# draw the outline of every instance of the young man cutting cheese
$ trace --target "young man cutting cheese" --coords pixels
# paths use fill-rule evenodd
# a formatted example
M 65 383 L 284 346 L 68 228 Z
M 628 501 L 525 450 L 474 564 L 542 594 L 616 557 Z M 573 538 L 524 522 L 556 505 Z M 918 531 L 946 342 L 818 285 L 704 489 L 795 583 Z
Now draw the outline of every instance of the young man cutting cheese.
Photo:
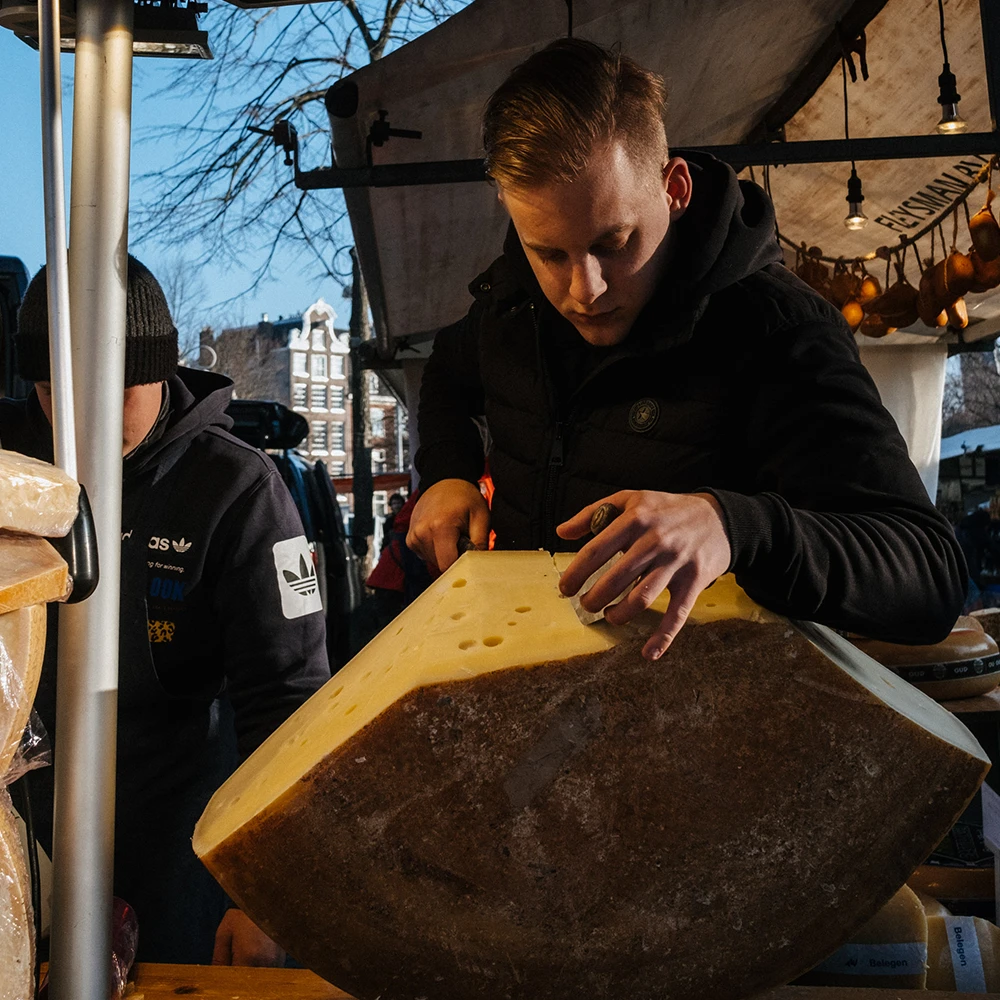
M 266 456 L 230 435 L 226 410 L 233 384 L 218 374 L 177 368 L 177 335 L 160 284 L 139 261 L 128 258 L 123 458 L 122 561 L 114 892 L 135 907 L 139 920 L 139 960 L 179 963 L 283 964 L 284 956 L 240 911 L 228 907 L 223 893 L 192 852 L 189 839 L 204 805 L 232 770 L 329 678 L 324 620 L 317 592 L 303 595 L 289 587 L 283 571 L 311 562 L 300 519 L 280 475 Z M 0 400 L 0 445 L 51 462 L 52 449 L 45 270 L 31 281 L 20 311 L 16 346 L 19 375 L 37 384 L 27 400 Z M 52 626 L 36 706 L 51 736 L 55 733 L 55 630 Z M 53 774 L 49 768 L 36 775 L 40 841 L 50 847 Z
M 935 642 L 947 633 L 963 605 L 964 562 L 948 522 L 932 507 L 839 313 L 783 267 L 772 207 L 763 192 L 708 155 L 670 156 L 663 121 L 665 95 L 662 80 L 624 57 L 579 39 L 553 43 L 515 69 L 487 103 L 483 131 L 487 170 L 512 221 L 501 257 L 470 285 L 474 300 L 466 319 L 439 333 L 423 380 L 419 413 L 421 494 L 406 543 L 442 570 L 455 560 L 460 535 L 485 548 L 491 527 L 501 548 L 582 549 L 562 577 L 561 590 L 571 595 L 618 550 L 625 554 L 582 598 L 584 608 L 597 611 L 635 582 L 631 593 L 605 616 L 612 622 L 628 621 L 669 588 L 671 604 L 643 653 L 654 660 L 666 651 L 702 589 L 730 569 L 753 599 L 780 613 L 899 642 Z M 490 511 L 476 486 L 485 458 L 475 419 L 485 416 L 491 442 L 489 462 L 496 490 Z M 591 513 L 610 500 L 624 513 L 598 536 L 587 542 Z

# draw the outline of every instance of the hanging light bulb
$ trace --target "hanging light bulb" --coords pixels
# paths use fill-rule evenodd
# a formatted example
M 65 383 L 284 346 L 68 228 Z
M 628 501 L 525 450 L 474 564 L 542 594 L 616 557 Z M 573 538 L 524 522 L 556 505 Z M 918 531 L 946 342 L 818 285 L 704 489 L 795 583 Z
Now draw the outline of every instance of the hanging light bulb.
M 862 209 L 862 203 L 864 199 L 861 180 L 852 163 L 852 171 L 848 183 L 848 193 L 846 199 L 849 203 L 849 211 L 844 221 L 845 226 L 848 230 L 855 231 L 862 229 L 867 225 L 868 220 Z
M 945 36 L 943 0 L 938 0 L 941 45 L 943 56 L 943 69 L 938 78 L 939 86 L 939 96 L 937 100 L 942 108 L 942 116 L 936 127 L 937 132 L 941 134 L 956 134 L 966 131 L 968 125 L 957 108 L 961 98 L 957 90 L 957 81 L 955 75 L 950 71 Z

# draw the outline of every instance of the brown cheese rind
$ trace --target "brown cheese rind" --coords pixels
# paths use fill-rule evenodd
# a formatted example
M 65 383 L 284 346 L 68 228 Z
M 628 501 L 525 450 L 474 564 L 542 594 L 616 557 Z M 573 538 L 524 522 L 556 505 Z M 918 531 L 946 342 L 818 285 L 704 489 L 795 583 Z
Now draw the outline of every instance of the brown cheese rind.
M 790 626 L 731 620 L 684 628 L 664 660 L 653 664 L 641 658 L 642 633 L 603 653 L 527 668 L 513 668 L 411 691 L 335 751 L 201 859 L 251 918 L 300 961 L 361 1000 L 474 1000 L 562 1000 L 627 996 L 632 1000 L 730 1000 L 789 981 L 818 963 L 889 900 L 962 812 L 989 766 L 973 741 L 947 741 L 890 707 Z M 926 699 L 911 691 L 918 718 Z

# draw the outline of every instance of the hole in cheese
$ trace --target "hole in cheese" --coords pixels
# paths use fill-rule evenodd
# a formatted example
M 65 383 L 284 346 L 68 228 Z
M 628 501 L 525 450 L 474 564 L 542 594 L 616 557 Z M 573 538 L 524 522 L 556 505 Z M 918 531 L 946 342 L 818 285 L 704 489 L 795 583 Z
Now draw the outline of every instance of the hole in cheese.
M 358 706 L 353 704 L 352 706 L 348 708 L 345 712 L 345 716 L 349 715 L 355 711 Z M 304 742 L 303 745 L 307 745 Z
M 465 617 L 466 612 L 460 611 L 451 615 L 452 620 L 459 620 Z
M 452 583 L 452 588 L 458 588 L 466 586 L 467 582 L 464 578 L 459 578 Z
M 459 643 L 459 649 L 466 650 L 471 648 L 476 645 L 476 640 L 465 640 Z
M 530 606 L 520 606 L 515 608 L 515 612 L 519 614 L 530 612 L 532 610 Z
M 503 638 L 499 636 L 489 636 L 483 639 L 484 646 L 493 647 L 500 645 L 503 641 Z

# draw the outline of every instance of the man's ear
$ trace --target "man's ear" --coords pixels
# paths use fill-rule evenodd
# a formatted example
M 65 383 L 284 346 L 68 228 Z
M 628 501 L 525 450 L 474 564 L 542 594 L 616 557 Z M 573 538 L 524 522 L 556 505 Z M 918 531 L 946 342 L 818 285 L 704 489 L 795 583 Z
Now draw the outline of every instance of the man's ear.
M 693 191 L 693 180 L 687 163 L 682 157 L 672 157 L 664 165 L 662 169 L 662 182 L 670 203 L 670 210 L 671 222 L 682 216 L 690 203 Z

